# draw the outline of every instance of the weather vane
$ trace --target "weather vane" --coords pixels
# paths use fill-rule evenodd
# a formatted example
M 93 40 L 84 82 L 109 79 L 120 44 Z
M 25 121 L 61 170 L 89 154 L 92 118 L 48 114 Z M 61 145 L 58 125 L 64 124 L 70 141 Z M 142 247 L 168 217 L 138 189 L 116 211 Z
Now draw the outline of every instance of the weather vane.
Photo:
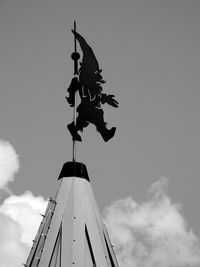
M 90 123 L 95 125 L 97 130 L 101 135 L 105 142 L 109 141 L 114 135 L 117 127 L 113 127 L 110 129 L 106 128 L 107 124 L 104 120 L 104 113 L 101 107 L 101 105 L 106 103 L 116 108 L 118 107 L 118 102 L 114 99 L 114 95 L 108 95 L 102 92 L 103 90 L 102 86 L 105 82 L 101 74 L 102 70 L 99 66 L 98 62 L 91 48 L 80 34 L 76 32 L 76 22 L 74 22 L 74 28 L 72 31 L 74 35 L 74 44 L 75 50 L 71 56 L 74 61 L 74 76 L 68 89 L 69 96 L 65 98 L 71 107 L 74 107 L 73 121 L 67 126 L 73 140 L 73 161 L 75 161 L 76 145 L 76 141 L 82 142 L 81 137 L 78 132 L 83 130 L 83 128 L 87 127 Z M 82 52 L 82 62 L 80 62 L 80 69 L 78 66 L 78 62 L 80 58 L 80 54 L 77 52 L 77 48 L 76 41 L 78 41 Z M 76 108 L 77 102 L 77 95 L 78 91 L 80 98 L 80 104 Z

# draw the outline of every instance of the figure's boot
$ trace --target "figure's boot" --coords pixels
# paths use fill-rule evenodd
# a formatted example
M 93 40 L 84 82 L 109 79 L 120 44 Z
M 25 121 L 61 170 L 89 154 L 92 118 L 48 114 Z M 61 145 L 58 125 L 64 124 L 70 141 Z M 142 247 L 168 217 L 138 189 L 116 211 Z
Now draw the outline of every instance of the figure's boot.
M 105 142 L 109 141 L 114 135 L 116 130 L 116 127 L 112 127 L 110 130 L 105 127 L 104 128 L 98 129 L 101 135 Z
M 72 123 L 67 126 L 67 127 L 69 131 L 72 136 L 72 138 L 73 140 L 81 142 L 82 141 L 81 137 L 78 133 L 75 124 L 74 126 L 74 122 L 72 122 Z

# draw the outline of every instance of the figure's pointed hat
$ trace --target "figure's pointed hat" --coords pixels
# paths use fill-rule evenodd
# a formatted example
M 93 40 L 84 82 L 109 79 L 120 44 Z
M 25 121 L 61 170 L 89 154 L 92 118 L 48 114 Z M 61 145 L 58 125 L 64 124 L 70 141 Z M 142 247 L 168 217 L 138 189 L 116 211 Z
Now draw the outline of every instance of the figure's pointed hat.
M 25 266 L 32 267 L 71 267 L 117 267 L 118 265 L 106 228 L 101 219 L 92 190 L 87 172 L 86 166 L 81 163 L 69 162 L 64 165 L 59 177 L 60 183 L 58 190 L 54 198 L 50 198 L 49 203 L 35 239 Z
M 86 68 L 87 70 L 88 71 L 92 73 L 95 72 L 99 72 L 99 73 L 103 70 L 99 69 L 99 65 L 95 55 L 92 49 L 88 44 L 84 38 L 78 33 L 74 30 L 72 30 L 73 33 L 75 37 L 78 41 L 80 45 L 81 49 L 83 53 L 82 63 L 81 64 L 82 68 Z

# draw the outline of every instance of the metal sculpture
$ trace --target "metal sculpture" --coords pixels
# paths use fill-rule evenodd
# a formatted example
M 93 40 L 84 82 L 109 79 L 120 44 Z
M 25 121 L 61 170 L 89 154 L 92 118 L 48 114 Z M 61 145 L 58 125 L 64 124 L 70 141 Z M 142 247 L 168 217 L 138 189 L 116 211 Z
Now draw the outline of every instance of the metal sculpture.
M 70 106 L 74 108 L 74 118 L 73 122 L 68 125 L 68 129 L 72 136 L 73 141 L 82 141 L 81 137 L 78 132 L 83 130 L 83 128 L 87 127 L 90 123 L 95 125 L 97 130 L 101 135 L 105 142 L 109 141 L 114 135 L 117 127 L 113 127 L 110 129 L 106 128 L 107 124 L 104 120 L 104 114 L 101 105 L 106 103 L 117 109 L 119 103 L 114 99 L 114 95 L 108 95 L 103 93 L 102 90 L 103 90 L 102 86 L 105 82 L 101 74 L 102 70 L 99 66 L 98 62 L 95 56 L 93 51 L 82 36 L 76 32 L 76 27 L 74 27 L 74 30 L 72 30 L 75 40 L 75 51 L 72 55 L 72 59 L 74 60 L 74 72 L 75 76 L 72 80 L 70 85 L 68 89 L 69 96 L 66 98 Z M 81 49 L 83 54 L 82 61 L 80 64 L 80 68 L 78 70 L 78 61 L 80 57 L 76 50 L 76 40 L 78 40 Z M 76 92 L 79 92 L 81 103 L 76 109 Z M 76 110 L 78 113 L 77 119 L 76 116 Z

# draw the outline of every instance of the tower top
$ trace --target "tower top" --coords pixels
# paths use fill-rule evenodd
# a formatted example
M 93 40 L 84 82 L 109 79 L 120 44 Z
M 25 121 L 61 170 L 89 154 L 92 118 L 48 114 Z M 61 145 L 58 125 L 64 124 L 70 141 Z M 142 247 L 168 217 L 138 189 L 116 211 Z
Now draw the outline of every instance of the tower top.
M 28 267 L 84 267 L 118 267 L 118 265 L 114 252 L 106 227 L 102 221 L 89 180 L 86 167 L 83 163 L 77 163 L 75 176 L 71 174 L 74 170 L 74 162 L 67 162 L 64 165 L 59 177 L 60 181 L 59 187 L 54 197 L 50 198 L 45 214 L 36 235 L 25 266 Z
M 88 181 L 90 181 L 89 178 L 86 166 L 85 165 L 85 164 L 78 162 L 66 162 L 63 166 L 63 167 L 59 176 L 58 180 L 63 178 L 64 177 L 72 177 L 72 176 L 85 179 Z

